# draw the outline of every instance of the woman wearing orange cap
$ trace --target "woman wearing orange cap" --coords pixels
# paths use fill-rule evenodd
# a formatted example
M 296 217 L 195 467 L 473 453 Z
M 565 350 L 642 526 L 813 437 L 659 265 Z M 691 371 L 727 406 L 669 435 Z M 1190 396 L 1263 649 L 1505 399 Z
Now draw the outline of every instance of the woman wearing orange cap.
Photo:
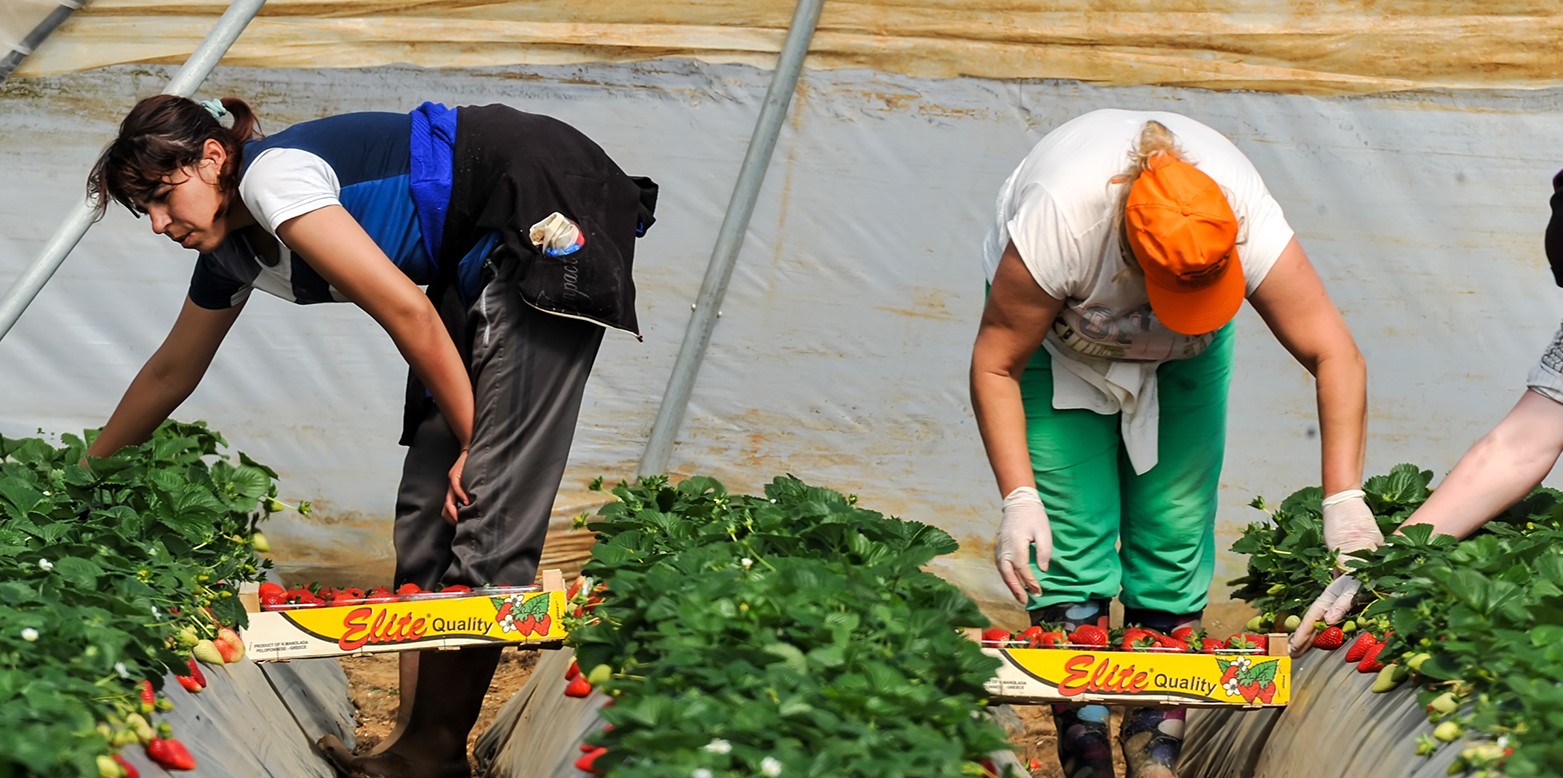
M 1380 536 L 1360 489 L 1366 414 L 1364 361 L 1349 331 L 1253 164 L 1222 134 L 1186 116 L 1161 112 L 1100 110 L 1075 118 L 1046 135 L 1003 184 L 984 254 L 990 293 L 973 349 L 970 387 L 974 411 L 1004 501 L 994 558 L 1005 583 L 1036 623 L 1106 626 L 1110 599 L 1121 598 L 1126 622 L 1165 631 L 1199 623 L 1214 572 L 1215 518 L 1233 352 L 1232 318 L 1248 298 L 1280 343 L 1317 379 L 1327 544 L 1344 553 L 1378 544 Z M 1120 733 L 1130 776 L 1172 777 L 1182 738 L 1182 711 L 1129 710 Z M 1104 706 L 1055 707 L 1061 761 L 1070 777 L 1113 775 Z

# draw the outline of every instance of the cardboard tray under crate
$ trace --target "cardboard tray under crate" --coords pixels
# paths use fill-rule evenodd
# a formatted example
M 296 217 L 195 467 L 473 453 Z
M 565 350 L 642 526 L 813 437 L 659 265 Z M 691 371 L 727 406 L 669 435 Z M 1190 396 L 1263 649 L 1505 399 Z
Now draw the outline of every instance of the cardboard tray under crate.
M 485 645 L 514 646 L 520 648 L 556 648 L 567 634 L 562 623 L 566 602 L 562 573 L 557 570 L 544 571 L 541 585 L 476 589 L 456 595 L 432 593 L 371 600 L 340 606 L 289 607 L 261 610 L 253 591 L 240 592 L 248 611 L 249 626 L 240 631 L 248 656 L 258 662 L 428 649 L 449 649 Z M 546 628 L 537 626 L 546 614 Z
M 1149 650 L 1123 651 L 1076 646 L 1061 648 L 982 647 L 982 651 L 1003 663 L 985 686 L 994 702 L 1017 704 L 1086 703 L 1165 707 L 1281 707 L 1289 703 L 1291 691 L 1291 658 L 1285 654 L 1287 635 L 1273 634 L 1268 636 L 1269 651 L 1234 651 L 1210 654 L 1179 653 Z

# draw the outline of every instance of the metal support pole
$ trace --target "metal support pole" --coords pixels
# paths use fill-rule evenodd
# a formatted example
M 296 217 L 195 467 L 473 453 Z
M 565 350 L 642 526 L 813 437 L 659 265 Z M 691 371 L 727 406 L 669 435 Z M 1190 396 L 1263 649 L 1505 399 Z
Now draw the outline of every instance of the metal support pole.
M 80 7 L 82 0 L 59 0 L 58 5 L 23 38 L 12 51 L 0 58 L 0 81 L 4 81 L 36 47 L 67 19 L 72 13 Z
M 0 340 L 5 337 L 22 313 L 35 298 L 93 223 L 93 208 L 85 200 L 76 205 L 30 265 L 26 269 L 0 302 Z M 195 92 L 264 4 L 266 0 L 234 0 L 210 32 L 171 80 L 163 93 L 189 97 Z
M 825 0 L 799 0 L 759 117 L 730 200 L 665 393 L 655 419 L 637 472 L 641 477 L 665 472 L 674 438 L 682 422 L 698 370 L 702 362 L 751 217 L 813 35 Z

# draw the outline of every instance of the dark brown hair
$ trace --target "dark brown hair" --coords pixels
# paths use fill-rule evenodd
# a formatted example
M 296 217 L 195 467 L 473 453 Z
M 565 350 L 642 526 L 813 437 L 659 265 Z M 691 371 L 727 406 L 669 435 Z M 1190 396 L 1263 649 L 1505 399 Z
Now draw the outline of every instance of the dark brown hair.
M 232 118 L 232 127 L 226 127 L 202 104 L 185 97 L 161 94 L 145 98 L 137 103 L 121 123 L 118 135 L 100 154 L 88 177 L 87 193 L 97 219 L 103 216 L 111 199 L 137 214 L 141 213 L 137 204 L 146 200 L 167 175 L 183 167 L 195 164 L 202 158 L 205 140 L 216 139 L 228 150 L 228 161 L 219 178 L 220 188 L 231 197 L 235 194 L 243 143 L 261 135 L 257 119 L 251 108 L 238 97 L 223 97 L 221 105 Z

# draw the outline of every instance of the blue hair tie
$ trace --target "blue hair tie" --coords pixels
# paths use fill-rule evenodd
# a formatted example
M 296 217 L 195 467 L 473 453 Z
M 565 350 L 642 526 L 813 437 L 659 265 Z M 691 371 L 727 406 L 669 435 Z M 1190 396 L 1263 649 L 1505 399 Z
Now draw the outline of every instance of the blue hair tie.
M 215 119 L 219 119 L 228 113 L 228 111 L 219 99 L 210 99 L 201 102 L 200 105 Z

